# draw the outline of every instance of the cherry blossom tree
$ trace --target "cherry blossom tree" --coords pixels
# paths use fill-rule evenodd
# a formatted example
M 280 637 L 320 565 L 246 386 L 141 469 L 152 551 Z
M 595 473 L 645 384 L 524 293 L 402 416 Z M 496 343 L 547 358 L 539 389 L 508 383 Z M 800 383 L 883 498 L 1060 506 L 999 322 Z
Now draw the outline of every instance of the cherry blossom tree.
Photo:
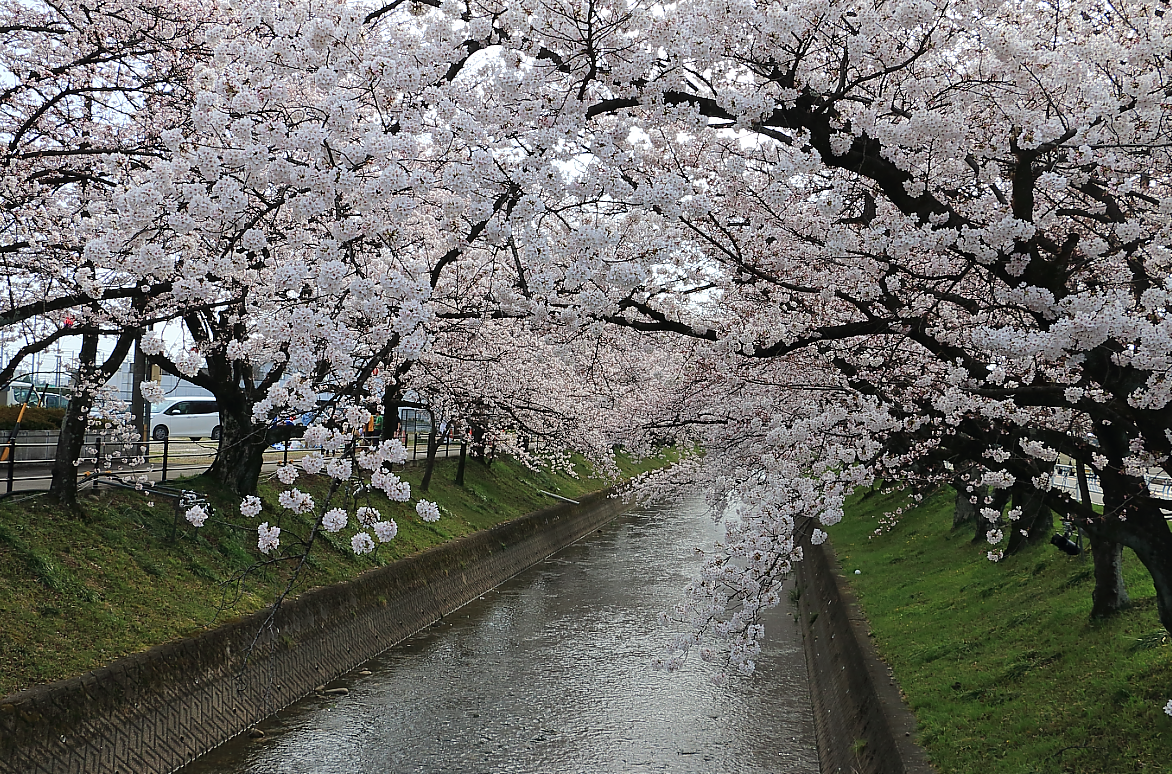
M 163 318 L 182 322 L 197 349 L 154 354 L 176 370 L 215 388 L 232 419 L 224 423 L 223 476 L 246 495 L 270 419 L 312 405 L 322 384 L 338 397 L 335 413 L 306 434 L 338 447 L 373 407 L 388 416 L 415 381 L 453 405 L 510 407 L 510 424 L 596 447 L 668 435 L 709 448 L 706 462 L 680 466 L 678 477 L 700 476 L 739 517 L 680 615 L 694 623 L 680 654 L 714 634 L 730 643 L 733 664 L 751 667 L 762 607 L 777 603 L 779 581 L 858 485 L 909 477 L 937 480 L 970 469 L 972 485 L 1016 492 L 1017 508 L 990 510 L 990 559 L 1045 531 L 1044 507 L 1091 532 L 1107 569 L 1117 544 L 1132 548 L 1155 580 L 1160 621 L 1172 630 L 1172 536 L 1144 476 L 1171 472 L 1168 302 L 1169 216 L 1167 21 L 1157 4 L 849 0 L 708 4 L 426 2 L 368 7 L 297 1 L 223 8 L 201 37 L 186 111 L 159 117 L 161 153 L 122 178 L 101 223 L 74 238 L 85 255 L 126 279 L 77 292 L 43 292 L 42 317 L 96 299 L 116 311 L 145 293 Z M 1051 486 L 1048 471 L 1061 454 L 1095 470 L 1104 489 L 1105 513 Z M 592 431 L 586 416 L 607 397 L 624 410 L 600 414 Z M 393 490 L 385 451 L 369 475 Z M 472 390 L 459 372 L 490 375 Z M 33 285 L 13 310 L 36 306 Z
M 489 102 L 530 118 L 528 169 L 544 171 L 537 189 L 545 210 L 514 227 L 534 268 L 546 257 L 559 301 L 584 319 L 709 341 L 728 358 L 784 359 L 800 351 L 814 352 L 848 381 L 855 427 L 871 432 L 883 415 L 924 437 L 902 455 L 909 459 L 935 453 L 956 432 L 1013 443 L 979 452 L 994 487 L 1049 486 L 1041 466 L 1062 452 L 1097 470 L 1108 502 L 1104 516 L 1061 492 L 1044 491 L 1045 501 L 1105 542 L 1133 549 L 1155 579 L 1161 622 L 1172 628 L 1172 536 L 1144 478 L 1150 470 L 1168 471 L 1167 373 L 1168 149 L 1164 136 L 1167 82 L 1164 11 L 1149 4 L 1079 6 L 823 2 L 731 5 L 714 19 L 700 3 L 648 8 L 603 4 L 547 6 L 521 17 L 471 5 L 469 27 L 505 51 L 498 60 L 526 69 L 523 79 L 501 69 Z M 654 265 L 669 266 L 674 287 L 650 286 L 645 275 L 624 290 L 613 279 L 617 267 L 635 267 L 656 246 Z M 778 503 L 806 485 L 794 478 L 773 479 Z M 786 558 L 801 546 L 775 538 L 765 542 Z M 710 316 L 693 300 L 703 292 L 719 305 Z M 847 480 L 856 473 L 840 465 L 822 474 Z
M 170 290 L 165 278 L 129 268 L 103 248 L 100 236 L 119 216 L 116 190 L 160 157 L 159 128 L 187 109 L 185 85 L 209 9 L 195 1 L 163 6 L 156 3 L 63 3 L 15 2 L 0 8 L 0 137 L 4 184 L 0 190 L 0 247 L 7 290 L 0 302 L 0 340 L 13 355 L 0 371 L 0 381 L 8 381 L 29 357 L 73 337 L 80 337 L 78 367 L 54 465 L 51 493 L 70 503 L 76 494 L 77 467 L 88 416 L 99 389 L 121 364 L 145 317 L 153 314 L 154 300 Z M 96 362 L 99 336 L 115 339 L 110 357 L 100 365 Z M 136 255 L 130 264 L 155 270 L 163 256 Z
M 464 284 L 457 266 L 472 243 L 495 234 L 492 219 L 514 203 L 512 189 L 483 191 L 470 177 L 488 160 L 475 158 L 468 138 L 451 134 L 450 119 L 455 110 L 429 98 L 435 83 L 451 79 L 440 64 L 400 78 L 394 62 L 409 50 L 427 62 L 429 48 L 446 48 L 451 41 L 422 39 L 416 26 L 367 24 L 357 7 L 308 4 L 249 6 L 224 18 L 204 36 L 211 53 L 195 70 L 190 112 L 160 134 L 169 153 L 119 194 L 124 221 L 101 236 L 101 244 L 121 255 L 166 254 L 171 264 L 169 301 L 195 347 L 182 353 L 166 352 L 161 339 L 150 346 L 156 361 L 216 393 L 223 417 L 221 452 L 212 472 L 242 494 L 253 492 L 270 421 L 284 412 L 310 409 L 312 385 L 330 383 L 347 392 L 369 392 L 376 368 L 396 372 L 426 348 L 434 294 Z M 462 267 L 471 283 L 479 282 L 483 267 Z M 290 378 L 300 387 L 282 386 Z

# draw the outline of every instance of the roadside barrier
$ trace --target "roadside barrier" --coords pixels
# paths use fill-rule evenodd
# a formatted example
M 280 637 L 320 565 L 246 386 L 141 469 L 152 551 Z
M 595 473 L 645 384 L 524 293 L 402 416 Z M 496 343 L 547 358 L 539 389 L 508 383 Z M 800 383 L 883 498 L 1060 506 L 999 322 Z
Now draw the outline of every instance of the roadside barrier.
M 219 450 L 219 441 L 196 441 L 174 438 L 133 442 L 114 441 L 106 436 L 87 436 L 79 463 L 79 488 L 97 486 L 104 475 L 113 473 L 123 476 L 146 475 L 150 480 L 165 483 L 170 479 L 203 473 L 210 466 Z M 3 478 L 2 495 L 18 491 L 35 491 L 48 489 L 52 478 L 51 471 L 57 445 L 55 432 L 36 432 L 11 439 L 0 447 L 9 449 L 6 457 L 0 464 L 0 474 Z M 264 453 L 264 463 L 268 468 L 293 461 L 312 450 L 294 439 L 288 442 L 271 445 Z M 425 458 L 427 451 L 427 433 L 400 435 L 412 461 Z M 440 442 L 436 456 L 441 458 L 459 455 L 460 440 L 445 436 Z M 141 464 L 131 464 L 137 458 L 144 460 Z

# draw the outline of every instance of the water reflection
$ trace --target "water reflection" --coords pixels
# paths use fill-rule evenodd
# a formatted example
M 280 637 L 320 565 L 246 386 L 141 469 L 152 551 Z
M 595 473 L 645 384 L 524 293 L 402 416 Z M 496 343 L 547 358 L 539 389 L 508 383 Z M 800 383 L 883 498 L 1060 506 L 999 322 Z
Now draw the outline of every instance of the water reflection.
M 264 724 L 265 739 L 233 741 L 184 770 L 184 774 L 383 774 L 387 772 L 550 772 L 742 772 L 746 774 L 818 771 L 804 661 L 789 608 L 774 610 L 766 623 L 769 640 L 754 677 L 717 687 L 699 659 L 679 674 L 650 671 L 647 664 L 667 636 L 654 617 L 674 603 L 700 564 L 694 549 L 709 547 L 718 531 L 699 505 L 685 503 L 633 512 L 490 593 L 368 665 L 373 675 L 348 678 L 349 696 L 307 699 Z

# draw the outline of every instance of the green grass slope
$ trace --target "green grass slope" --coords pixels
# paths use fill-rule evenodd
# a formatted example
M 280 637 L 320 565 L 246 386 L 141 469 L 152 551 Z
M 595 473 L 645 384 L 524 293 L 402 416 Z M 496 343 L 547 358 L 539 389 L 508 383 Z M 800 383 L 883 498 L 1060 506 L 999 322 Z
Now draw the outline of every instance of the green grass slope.
M 1172 719 L 1161 710 L 1172 694 L 1172 646 L 1158 622 L 1151 579 L 1128 550 L 1125 575 L 1133 606 L 1110 621 L 1090 621 L 1092 566 L 1090 558 L 1072 558 L 1044 544 L 993 564 L 985 559 L 986 544 L 971 542 L 972 527 L 951 532 L 953 492 L 947 489 L 905 513 L 890 532 L 874 535 L 881 514 L 905 503 L 903 494 L 853 498 L 842 523 L 829 530 L 834 548 L 870 622 L 879 651 L 890 664 L 919 722 L 924 745 L 941 774 L 987 774 L 1172 772 Z
M 295 561 L 279 561 L 258 567 L 256 524 L 264 520 L 282 527 L 282 549 L 288 550 L 311 526 L 304 518 L 280 513 L 273 484 L 262 481 L 261 494 L 266 506 L 258 519 L 246 520 L 238 514 L 239 498 L 223 496 L 208 480 L 192 478 L 170 484 L 205 492 L 223 518 L 214 516 L 198 531 L 175 513 L 174 501 L 118 488 L 84 496 L 78 513 L 64 513 L 41 495 L 0 501 L 0 696 L 93 669 L 124 655 L 207 628 L 269 605 L 288 583 Z M 417 491 L 423 467 L 409 466 L 401 476 L 412 483 L 412 494 L 439 503 L 442 519 L 434 524 L 423 523 L 410 504 L 391 503 L 378 492 L 350 504 L 374 506 L 399 524 L 398 537 L 366 556 L 354 556 L 345 531 L 337 535 L 321 534 L 297 580 L 294 592 L 351 578 L 368 569 L 558 502 L 538 492 L 539 488 L 571 498 L 607 486 L 610 482 L 591 477 L 585 464 L 576 464 L 580 477 L 528 470 L 509 458 L 498 458 L 490 467 L 468 460 L 465 487 L 453 485 L 457 460 L 439 460 L 428 494 Z M 326 480 L 303 476 L 296 484 L 322 504 L 329 490 Z M 625 476 L 667 464 L 666 456 L 638 462 L 619 460 Z M 334 495 L 333 505 L 344 505 L 345 492 Z

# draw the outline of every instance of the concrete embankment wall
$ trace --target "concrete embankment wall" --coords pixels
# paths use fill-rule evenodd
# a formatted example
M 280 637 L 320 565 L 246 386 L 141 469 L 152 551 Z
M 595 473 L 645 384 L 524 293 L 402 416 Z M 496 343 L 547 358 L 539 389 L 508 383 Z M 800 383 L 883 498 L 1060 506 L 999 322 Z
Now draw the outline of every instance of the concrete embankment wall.
M 822 774 L 933 774 L 934 770 L 915 740 L 915 718 L 903 702 L 889 667 L 879 657 L 870 638 L 869 627 L 828 543 L 818 546 L 807 546 L 797 571 L 798 606 L 801 619 Z
M 431 624 L 490 589 L 603 525 L 627 507 L 622 501 L 600 492 L 583 500 L 581 505 L 563 504 L 528 515 L 364 574 L 355 580 L 311 591 L 283 605 L 271 623 L 266 610 L 194 637 L 162 645 L 78 677 L 0 698 L 0 774 L 152 774 L 172 771 Z

